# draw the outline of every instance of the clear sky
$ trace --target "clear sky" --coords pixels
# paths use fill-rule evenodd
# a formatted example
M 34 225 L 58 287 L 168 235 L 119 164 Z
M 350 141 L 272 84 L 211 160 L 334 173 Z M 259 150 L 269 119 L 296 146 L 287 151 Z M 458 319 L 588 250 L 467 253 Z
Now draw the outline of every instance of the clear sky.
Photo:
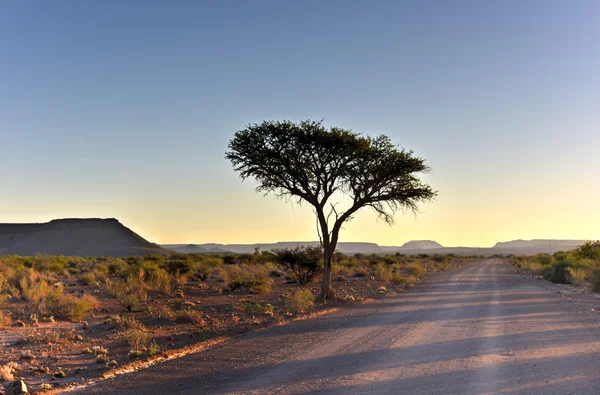
M 419 1 L 35 1 L 13 0 L 0 3 L 0 222 L 42 222 L 59 217 L 114 217 L 152 241 L 164 243 L 210 242 L 243 243 L 316 239 L 315 223 L 311 210 L 255 193 L 251 182 L 241 182 L 223 157 L 229 138 L 249 123 L 270 119 L 317 119 L 369 135 L 388 134 L 394 142 L 426 158 L 434 171 L 425 178 L 440 193 L 436 201 L 422 207 L 422 215 L 399 215 L 394 228 L 378 221 L 368 210 L 346 226 L 340 241 L 369 241 L 392 246 L 413 239 L 434 239 L 445 245 L 488 246 L 498 241 L 520 238 L 600 238 L 600 2 L 595 0 Z

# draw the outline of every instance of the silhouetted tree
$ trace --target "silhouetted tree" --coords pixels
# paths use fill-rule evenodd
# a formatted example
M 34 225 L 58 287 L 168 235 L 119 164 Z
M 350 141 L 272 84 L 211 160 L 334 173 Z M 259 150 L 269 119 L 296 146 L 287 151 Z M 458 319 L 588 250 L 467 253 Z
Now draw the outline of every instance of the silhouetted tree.
M 370 207 L 388 224 L 393 224 L 395 211 L 408 209 L 417 212 L 418 203 L 433 199 L 436 194 L 428 185 L 421 182 L 416 175 L 430 170 L 423 159 L 413 156 L 413 151 L 406 151 L 395 146 L 387 136 L 368 137 L 336 127 L 325 128 L 320 121 L 304 121 L 297 123 L 286 121 L 266 121 L 260 124 L 253 124 L 237 132 L 229 144 L 226 156 L 242 179 L 253 178 L 258 182 L 257 192 L 273 193 L 278 197 L 296 199 L 298 203 L 306 202 L 314 208 L 323 251 L 323 273 L 320 300 L 336 297 L 331 287 L 332 257 L 336 249 L 341 228 L 361 208 Z M 337 208 L 341 203 L 348 203 L 344 210 Z
M 311 281 L 322 269 L 322 259 L 323 255 L 321 247 L 315 246 L 299 246 L 293 249 L 275 250 L 275 259 L 277 263 L 287 268 L 293 272 L 298 282 L 304 285 Z

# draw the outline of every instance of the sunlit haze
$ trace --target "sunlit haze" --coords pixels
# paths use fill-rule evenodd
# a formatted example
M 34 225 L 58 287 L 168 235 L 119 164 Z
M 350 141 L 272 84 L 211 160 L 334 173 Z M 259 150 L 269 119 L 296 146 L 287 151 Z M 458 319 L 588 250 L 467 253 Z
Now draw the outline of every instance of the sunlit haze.
M 398 213 L 393 228 L 378 220 L 367 208 L 345 227 L 340 241 L 365 241 L 394 246 L 415 239 L 432 239 L 446 246 L 490 246 L 499 241 L 536 238 L 599 239 L 600 202 L 600 110 L 600 2 L 592 1 L 419 1 L 185 2 L 110 1 L 2 2 L 0 17 L 0 222 L 45 222 L 55 218 L 114 217 L 149 240 L 160 243 L 247 243 L 318 239 L 312 209 L 254 192 L 254 182 L 242 182 L 223 155 L 233 134 L 250 123 L 272 120 L 325 119 L 325 123 L 373 136 L 385 134 L 401 146 L 426 159 L 433 171 L 423 178 L 439 193 L 435 201 L 422 206 L 420 215 Z

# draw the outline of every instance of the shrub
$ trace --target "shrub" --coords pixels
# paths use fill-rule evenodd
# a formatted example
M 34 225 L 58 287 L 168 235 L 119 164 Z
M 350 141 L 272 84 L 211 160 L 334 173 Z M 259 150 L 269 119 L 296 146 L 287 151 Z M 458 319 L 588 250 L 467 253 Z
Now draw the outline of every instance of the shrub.
M 258 314 L 273 313 L 274 309 L 274 308 L 271 304 L 267 304 L 263 305 L 259 303 L 252 301 L 243 301 L 243 308 L 246 313 L 251 314 Z
M 410 284 L 414 282 L 414 278 L 409 278 L 405 277 L 399 273 L 393 273 L 391 277 L 390 281 L 395 284 L 398 285 L 406 285 Z
M 126 281 L 120 280 L 112 280 L 106 279 L 105 286 L 106 291 L 111 295 L 122 305 L 129 311 L 134 311 L 139 309 L 141 303 L 146 301 L 148 297 L 146 287 L 142 279 L 141 273 L 139 277 L 129 276 Z
M 285 307 L 286 311 L 293 314 L 297 314 L 302 313 L 306 311 L 314 305 L 314 298 L 310 290 L 306 289 L 301 289 L 286 297 L 285 300 Z
M 3 381 L 9 381 L 14 380 L 14 374 L 18 371 L 20 367 L 18 363 L 14 362 L 10 362 L 8 363 L 0 366 L 0 380 Z
M 80 277 L 82 282 L 86 285 L 92 285 L 96 284 L 96 277 L 95 273 L 91 272 L 89 272 L 84 274 Z
M 301 284 L 308 284 L 322 269 L 322 250 L 320 247 L 310 246 L 299 246 L 294 249 L 285 249 L 275 251 L 275 259 L 277 263 L 293 272 L 297 280 Z
M 144 350 L 147 345 L 149 341 L 149 337 L 145 330 L 135 329 L 129 329 L 126 334 L 126 338 L 129 344 L 132 351 L 136 351 L 140 352 Z
M 600 240 L 596 241 L 589 241 L 578 247 L 576 250 L 577 255 L 582 258 L 598 261 L 600 261 Z
M 182 274 L 186 274 L 194 271 L 195 264 L 185 255 L 183 255 L 172 258 L 165 262 L 165 269 L 171 274 L 175 274 L 177 273 Z
M 554 262 L 554 258 L 552 255 L 548 254 L 541 253 L 541 254 L 536 255 L 536 260 L 543 266 L 549 266 L 553 264 Z
M 108 272 L 109 274 L 122 276 L 123 275 L 129 270 L 129 266 L 126 262 L 121 259 L 117 259 L 112 261 L 108 264 Z
M 69 320 L 72 321 L 80 321 L 84 319 L 87 312 L 92 309 L 97 307 L 98 303 L 96 299 L 92 295 L 85 294 L 80 297 L 59 293 L 51 293 L 46 300 L 46 311 L 56 318 Z
M 228 286 L 233 290 L 244 288 L 245 289 L 252 293 L 261 294 L 268 294 L 271 290 L 271 285 L 266 270 L 255 265 L 248 266 L 239 267 L 233 266 L 227 269 L 229 281 Z
M 171 295 L 173 288 L 173 280 L 171 275 L 164 270 L 159 269 L 150 275 L 148 280 L 146 281 L 146 285 L 152 290 L 157 291 L 165 295 Z
M 17 286 L 20 292 L 22 299 L 38 304 L 44 300 L 53 290 L 53 288 L 42 274 L 31 269 L 28 269 L 21 273 L 17 278 Z M 62 289 L 62 285 L 58 285 L 58 286 Z
M 368 277 L 370 273 L 367 269 L 361 266 L 362 267 L 359 267 L 355 270 L 354 275 L 356 277 Z
M 567 271 L 566 278 L 569 283 L 575 285 L 583 285 L 583 284 L 585 280 L 585 271 L 581 269 L 569 267 L 567 267 Z
M 389 267 L 382 263 L 380 263 L 376 265 L 375 272 L 375 278 L 380 281 L 389 281 L 392 275 L 392 271 Z
M 411 275 L 412 276 L 418 277 L 422 275 L 426 272 L 425 268 L 419 263 L 412 263 L 408 265 L 406 270 L 407 274 Z

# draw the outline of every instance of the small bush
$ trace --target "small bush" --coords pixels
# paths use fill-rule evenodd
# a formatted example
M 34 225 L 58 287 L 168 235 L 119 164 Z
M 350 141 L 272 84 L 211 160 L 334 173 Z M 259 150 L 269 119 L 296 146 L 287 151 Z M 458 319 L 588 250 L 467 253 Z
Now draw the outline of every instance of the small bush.
M 356 268 L 355 272 L 354 273 L 354 277 L 368 277 L 370 273 L 367 269 L 361 266 L 361 267 Z
M 386 265 L 382 263 L 378 263 L 376 266 L 375 271 L 375 278 L 380 281 L 389 281 L 392 275 L 392 270 Z
M 171 295 L 173 289 L 173 285 L 172 276 L 164 270 L 160 269 L 150 275 L 148 280 L 146 282 L 147 286 L 152 290 L 157 291 L 165 295 Z
M 130 346 L 131 350 L 136 351 L 143 351 L 146 347 L 149 341 L 149 337 L 145 330 L 133 329 L 129 329 L 126 334 L 126 338 Z
M 575 285 L 583 285 L 585 281 L 585 270 L 581 269 L 569 267 L 567 269 L 566 278 L 569 283 Z
M 408 277 L 408 278 L 404 276 L 399 273 L 394 273 L 391 277 L 390 281 L 396 285 L 409 285 L 415 282 L 413 277 Z
M 411 275 L 412 276 L 418 277 L 422 275 L 426 272 L 425 268 L 419 263 L 412 263 L 408 265 L 406 270 L 407 274 Z
M 97 281 L 96 276 L 93 272 L 90 272 L 83 274 L 80 278 L 82 282 L 86 285 L 92 285 L 96 284 Z
M 14 362 L 10 362 L 8 363 L 0 366 L 0 380 L 3 381 L 10 381 L 15 379 L 14 374 L 18 371 L 20 367 L 18 363 Z
M 271 283 L 266 270 L 255 265 L 249 265 L 245 266 L 233 266 L 227 269 L 229 279 L 228 286 L 233 290 L 240 289 L 242 288 L 247 290 L 252 293 L 261 294 L 268 294 L 271 290 Z
M 106 291 L 111 295 L 122 305 L 129 311 L 134 311 L 139 310 L 141 303 L 146 301 L 148 297 L 146 287 L 140 275 L 139 277 L 133 276 L 129 276 L 126 281 L 120 280 L 112 280 L 106 279 L 105 286 Z
M 56 294 L 52 293 L 46 300 L 46 309 L 53 317 L 73 321 L 80 321 L 84 319 L 88 311 L 97 307 L 98 303 L 97 299 L 90 295 L 86 294 L 80 297 L 59 293 L 61 294 Z
M 275 251 L 275 259 L 277 263 L 293 272 L 297 280 L 301 284 L 308 284 L 322 269 L 322 248 L 310 246 L 299 246 L 294 249 L 287 249 Z
M 299 290 L 285 298 L 285 307 L 286 311 L 293 314 L 297 314 L 302 313 L 306 311 L 314 305 L 314 298 L 310 290 L 306 289 L 301 289 L 303 290 Z
M 263 305 L 259 303 L 252 301 L 243 301 L 243 307 L 245 312 L 249 314 L 258 314 L 273 313 L 274 309 L 274 308 L 271 304 L 267 304 Z
M 589 241 L 585 243 L 576 249 L 576 252 L 579 257 L 596 261 L 600 261 L 600 240 L 596 241 Z

